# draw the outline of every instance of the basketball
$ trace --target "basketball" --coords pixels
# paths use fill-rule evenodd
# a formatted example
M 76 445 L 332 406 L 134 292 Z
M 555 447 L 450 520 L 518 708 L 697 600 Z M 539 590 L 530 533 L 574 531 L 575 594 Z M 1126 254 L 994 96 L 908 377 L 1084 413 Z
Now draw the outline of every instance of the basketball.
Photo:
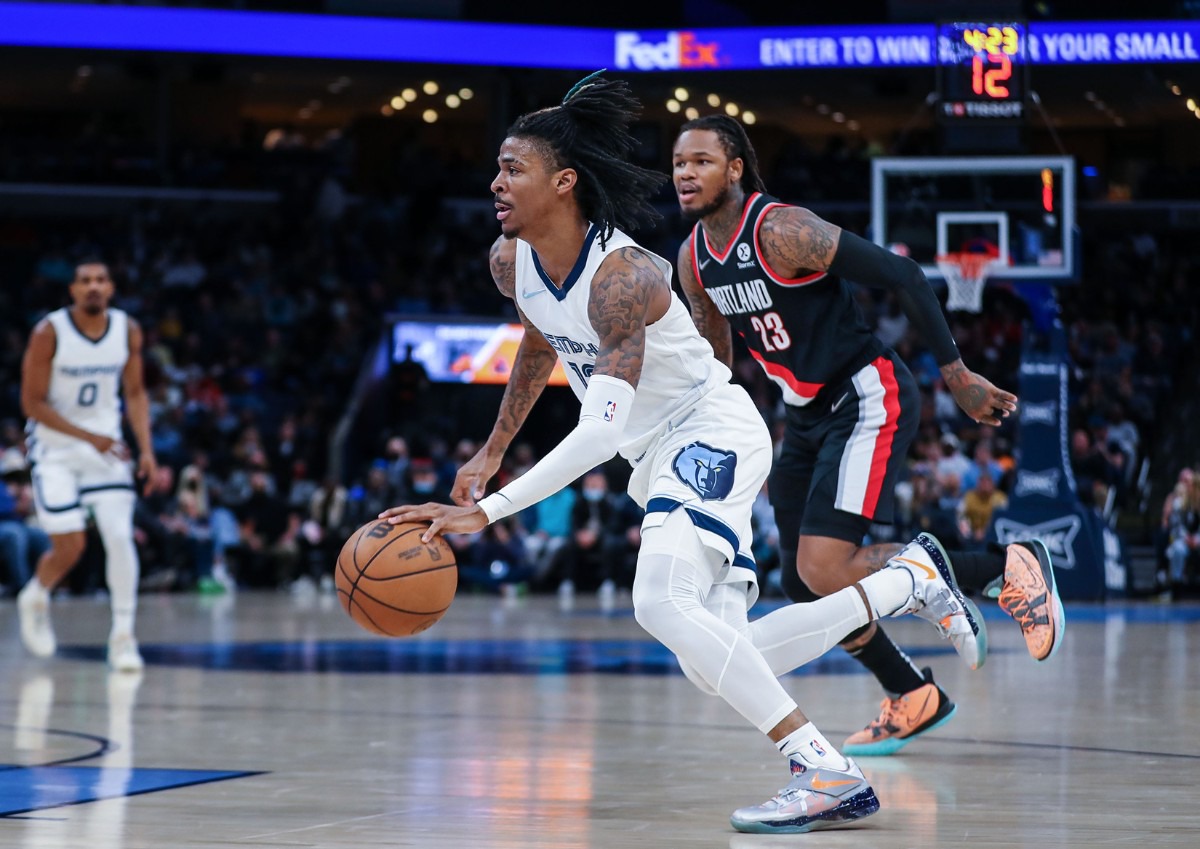
M 443 538 L 438 536 L 428 543 L 422 542 L 421 535 L 430 526 L 426 523 L 391 524 L 385 520 L 375 520 L 367 523 L 354 532 L 345 543 L 338 557 L 335 584 L 342 606 L 354 621 L 366 630 L 385 636 L 408 636 L 426 630 L 443 616 L 453 601 L 457 585 L 457 569 L 453 551 Z

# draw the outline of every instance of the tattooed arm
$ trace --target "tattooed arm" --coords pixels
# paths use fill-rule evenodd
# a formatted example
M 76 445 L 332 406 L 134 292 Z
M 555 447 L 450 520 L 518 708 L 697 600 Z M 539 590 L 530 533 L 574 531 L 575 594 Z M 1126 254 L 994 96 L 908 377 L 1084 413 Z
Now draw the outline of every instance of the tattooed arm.
M 483 495 L 484 486 L 496 473 L 507 449 L 526 419 L 531 408 L 544 389 L 558 357 L 544 337 L 520 310 L 515 294 L 515 241 L 501 236 L 492 246 L 489 257 L 492 275 L 499 290 L 514 301 L 525 331 L 515 356 L 512 370 L 492 432 L 477 454 L 459 469 L 451 493 L 452 499 L 459 505 L 472 504 Z
M 834 260 L 842 230 L 837 226 L 825 221 L 807 209 L 791 206 L 773 207 L 763 219 L 758 235 L 762 256 L 772 271 L 782 277 L 790 279 L 828 270 Z
M 692 247 L 692 237 L 690 234 L 680 247 L 676 267 L 681 285 L 688 302 L 693 321 L 699 332 L 712 346 L 716 358 L 728 366 L 732 366 L 732 332 L 728 321 L 719 311 L 716 305 L 704 290 L 693 266 Z
M 619 250 L 602 264 L 594 278 L 588 308 L 589 320 L 599 336 L 600 344 L 593 377 L 602 375 L 623 381 L 635 388 L 640 378 L 644 358 L 646 326 L 661 316 L 669 306 L 670 292 L 663 274 L 644 252 L 629 246 Z
M 895 291 L 901 307 L 921 337 L 932 350 L 948 387 L 960 407 L 976 422 L 996 426 L 1016 409 L 1017 398 L 966 367 L 961 358 L 936 296 L 919 266 L 910 259 L 898 256 L 868 241 L 824 221 L 809 211 L 794 207 L 780 207 L 769 211 L 760 228 L 759 237 L 764 259 L 775 272 L 787 277 L 798 277 L 808 273 L 829 270 L 841 277 L 866 285 Z
M 478 503 L 490 522 L 519 511 L 552 494 L 617 453 L 643 367 L 646 326 L 661 317 L 669 306 L 671 294 L 667 279 L 644 252 L 632 247 L 616 251 L 603 262 L 592 281 L 588 307 L 589 319 L 598 334 L 600 343 L 595 365 L 582 400 L 579 420 L 575 428 L 554 448 L 522 476 Z
M 967 368 L 961 359 L 940 367 L 941 373 L 951 393 L 962 410 L 976 422 L 992 426 L 999 426 L 1002 418 L 1006 418 L 1017 409 L 1017 396 L 998 388 L 985 378 Z

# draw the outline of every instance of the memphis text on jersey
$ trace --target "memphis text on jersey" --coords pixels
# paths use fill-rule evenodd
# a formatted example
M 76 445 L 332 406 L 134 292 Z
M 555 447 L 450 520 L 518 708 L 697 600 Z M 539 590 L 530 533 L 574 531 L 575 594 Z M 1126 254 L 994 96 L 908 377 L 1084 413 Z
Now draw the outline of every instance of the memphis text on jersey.
M 113 375 L 121 373 L 125 367 L 122 363 L 114 365 L 98 365 L 78 366 L 66 365 L 58 366 L 56 371 L 66 377 L 80 378 L 85 377 L 92 377 L 100 375 Z

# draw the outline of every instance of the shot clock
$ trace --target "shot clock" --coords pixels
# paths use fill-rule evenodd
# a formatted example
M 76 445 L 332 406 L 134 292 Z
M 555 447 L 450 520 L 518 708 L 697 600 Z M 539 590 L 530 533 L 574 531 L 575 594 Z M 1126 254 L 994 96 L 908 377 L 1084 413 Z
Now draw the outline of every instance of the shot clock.
M 938 115 L 942 121 L 950 123 L 1020 123 L 1025 118 L 1027 93 L 1026 29 L 1022 21 L 996 22 L 947 22 L 938 25 Z

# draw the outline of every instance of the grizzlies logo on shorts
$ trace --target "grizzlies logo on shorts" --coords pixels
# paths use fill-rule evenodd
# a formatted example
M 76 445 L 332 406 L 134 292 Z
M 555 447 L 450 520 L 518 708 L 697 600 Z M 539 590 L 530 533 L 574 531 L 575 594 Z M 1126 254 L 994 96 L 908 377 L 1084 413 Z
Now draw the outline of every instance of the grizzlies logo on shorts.
M 732 490 L 737 459 L 736 453 L 715 448 L 698 441 L 687 445 L 679 451 L 673 462 L 674 472 L 681 481 L 699 495 L 703 501 L 724 499 Z

